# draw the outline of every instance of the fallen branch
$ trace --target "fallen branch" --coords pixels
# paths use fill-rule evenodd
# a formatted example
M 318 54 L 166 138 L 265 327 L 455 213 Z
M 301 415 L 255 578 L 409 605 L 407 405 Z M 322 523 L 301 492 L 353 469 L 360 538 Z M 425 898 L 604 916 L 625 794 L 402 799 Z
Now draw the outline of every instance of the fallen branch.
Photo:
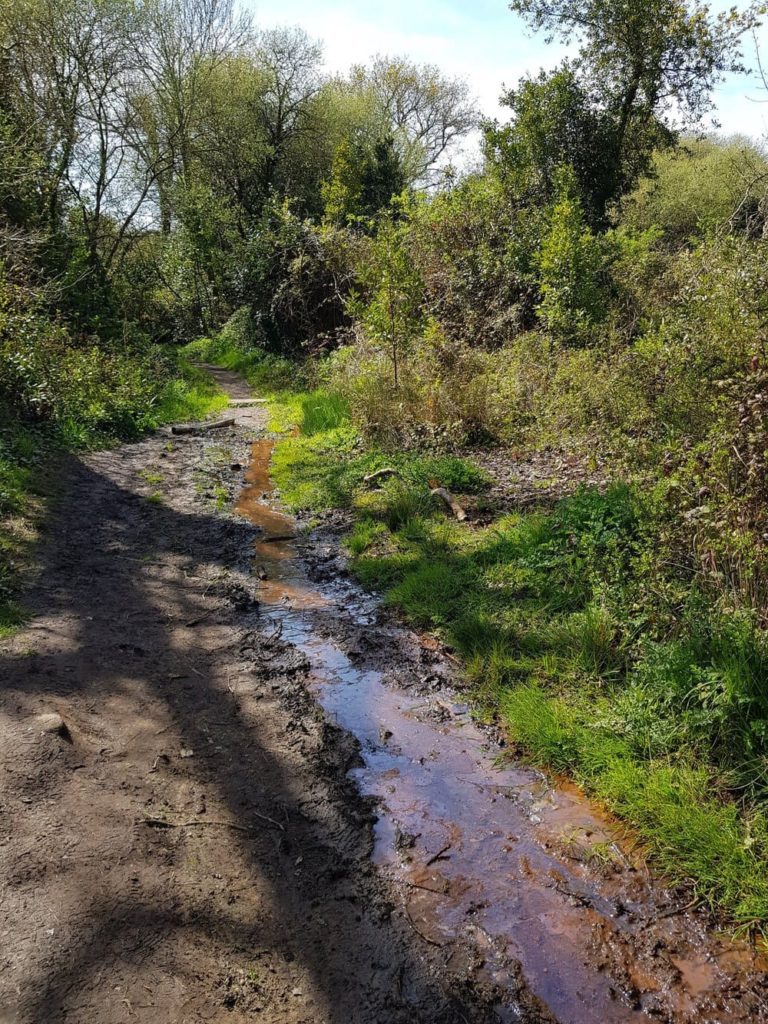
M 174 425 L 171 429 L 173 435 L 184 435 L 210 431 L 211 430 L 234 426 L 236 422 L 234 417 L 210 423 L 197 424 L 187 425 Z
M 405 880 L 405 884 L 414 889 L 431 893 L 437 895 L 444 896 L 448 894 L 446 889 L 437 889 L 426 886 L 422 884 L 407 880 Z
M 443 847 L 435 854 L 427 860 L 426 864 L 427 868 L 436 862 L 441 859 L 447 859 L 443 856 L 452 848 L 452 843 L 449 843 Z
M 702 902 L 701 897 L 695 896 L 689 903 L 681 907 L 675 907 L 668 910 L 657 915 L 657 920 L 660 920 L 671 917 L 676 915 L 683 914 L 693 909 Z
M 451 494 L 444 487 L 436 487 L 431 490 L 431 495 L 441 500 L 454 515 L 458 521 L 463 522 L 467 517 L 467 513 Z
M 365 476 L 363 481 L 366 486 L 370 486 L 370 485 L 392 477 L 401 477 L 401 474 L 394 468 L 389 467 L 387 468 L 383 468 Z
M 159 818 L 143 818 L 142 823 L 152 828 L 166 829 L 210 826 L 228 828 L 246 833 L 256 831 L 254 827 L 231 822 L 210 820 L 202 820 L 196 819 L 184 822 L 172 822 Z M 284 832 L 285 828 L 282 824 L 267 816 L 251 810 L 249 813 Z
M 261 398 L 251 398 L 249 399 L 230 399 L 229 406 L 233 408 L 246 408 L 266 404 L 269 400 Z

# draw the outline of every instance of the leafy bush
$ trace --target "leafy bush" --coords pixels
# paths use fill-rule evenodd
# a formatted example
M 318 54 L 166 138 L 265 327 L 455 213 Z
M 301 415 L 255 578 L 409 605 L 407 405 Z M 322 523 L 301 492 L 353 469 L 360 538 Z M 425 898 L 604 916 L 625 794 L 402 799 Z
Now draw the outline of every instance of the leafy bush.
M 535 260 L 541 297 L 538 312 L 545 327 L 557 338 L 573 343 L 588 341 L 593 327 L 605 317 L 605 299 L 599 278 L 603 267 L 603 254 L 599 240 L 585 224 L 580 204 L 567 193 L 559 199 L 553 207 L 547 232 Z
M 760 186 L 760 178 L 768 169 L 764 153 L 752 140 L 736 137 L 730 140 L 687 138 L 680 148 L 659 154 L 655 157 L 652 177 L 642 182 L 622 205 L 622 221 L 626 226 L 641 230 L 658 227 L 671 245 L 679 247 L 732 221 L 735 228 L 755 237 L 759 236 L 765 223 L 764 190 Z
M 239 269 L 237 295 L 250 308 L 253 328 L 262 346 L 275 354 L 294 355 L 333 343 L 337 334 L 349 325 L 344 302 L 352 286 L 352 267 L 356 236 L 345 229 L 328 224 L 316 225 L 293 212 L 290 202 L 276 200 L 265 206 L 259 222 L 252 231 Z

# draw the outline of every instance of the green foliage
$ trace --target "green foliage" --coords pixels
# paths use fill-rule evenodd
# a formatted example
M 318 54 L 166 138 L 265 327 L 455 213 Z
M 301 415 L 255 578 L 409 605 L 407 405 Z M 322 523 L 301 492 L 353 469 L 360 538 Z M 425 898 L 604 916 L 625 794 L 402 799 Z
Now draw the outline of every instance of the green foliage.
M 603 255 L 600 242 L 586 226 L 580 204 L 566 193 L 555 203 L 550 217 L 549 228 L 536 259 L 540 291 L 542 298 L 538 311 L 544 326 L 555 337 L 569 343 L 589 341 L 592 330 L 605 316 L 605 299 L 601 286 L 600 278 L 603 267 Z
M 595 107 L 573 68 L 567 63 L 553 72 L 540 72 L 536 78 L 522 79 L 517 88 L 506 93 L 502 102 L 511 110 L 512 120 L 508 126 L 487 125 L 485 129 L 485 147 L 487 155 L 509 192 L 517 202 L 546 207 L 556 200 L 562 173 L 572 173 L 576 193 L 592 224 L 602 224 L 607 206 L 616 194 L 615 143 L 613 122 L 606 111 Z
M 145 427 L 188 420 L 200 421 L 227 407 L 229 398 L 218 389 L 210 377 L 205 373 L 180 360 L 178 371 L 165 384 L 149 417 L 144 420 Z
M 0 339 L 0 403 L 8 412 L 30 421 L 45 424 L 70 447 L 87 447 L 112 438 L 135 437 L 163 422 L 188 416 L 203 416 L 225 404 L 223 397 L 216 394 L 207 378 L 186 368 L 177 376 L 173 358 L 159 349 L 130 353 L 106 352 L 95 344 L 75 348 L 63 332 L 39 317 L 27 322 L 28 333 Z
M 422 326 L 421 300 L 422 286 L 420 276 L 409 251 L 409 233 L 407 221 L 395 209 L 380 218 L 376 236 L 370 243 L 357 270 L 357 277 L 363 292 L 353 296 L 348 305 L 349 312 L 357 318 L 375 346 L 385 353 L 391 362 L 392 385 L 396 391 L 399 387 L 401 366 Z
M 438 193 L 431 202 L 416 204 L 411 211 L 413 249 L 424 285 L 425 303 L 441 332 L 455 345 L 496 349 L 534 323 L 535 281 L 533 262 L 545 225 L 545 211 L 521 198 L 521 206 L 499 174 L 470 175 L 450 189 Z
M 513 0 L 509 8 L 523 16 L 534 29 L 543 29 L 550 40 L 556 37 L 571 43 L 576 39 L 582 44 L 575 65 L 584 93 L 589 95 L 594 116 L 603 122 L 607 156 L 595 154 L 599 165 L 609 168 L 604 196 L 615 199 L 626 193 L 647 170 L 654 150 L 670 144 L 676 136 L 669 115 L 672 108 L 687 121 L 696 125 L 712 106 L 711 91 L 727 71 L 741 69 L 740 38 L 756 24 L 760 5 L 754 4 L 741 14 L 735 8 L 713 16 L 707 6 L 682 0 L 630 0 L 620 6 L 608 0 Z
M 429 480 L 435 480 L 458 493 L 474 493 L 487 487 L 486 476 L 466 460 L 451 456 L 431 456 L 405 452 L 364 451 L 357 431 L 347 423 L 347 405 L 334 397 L 320 402 L 317 395 L 298 395 L 293 422 L 301 428 L 300 435 L 278 442 L 273 457 L 273 477 L 286 504 L 294 511 L 358 505 L 367 515 L 393 522 L 412 518 L 432 505 L 429 493 Z M 394 468 L 400 479 L 387 482 L 379 492 L 369 492 L 363 485 L 364 477 L 382 468 Z M 280 426 L 287 429 L 291 422 L 282 422 Z
M 268 204 L 249 238 L 243 260 L 238 291 L 241 300 L 250 306 L 253 325 L 261 344 L 274 353 L 289 354 L 322 346 L 348 323 L 344 302 L 352 283 L 350 249 L 355 243 L 354 237 L 329 224 L 318 226 L 295 215 L 289 201 Z
M 381 211 L 387 208 L 394 197 L 401 195 L 408 184 L 401 158 L 396 149 L 393 137 L 389 136 L 375 142 L 369 151 L 363 143 L 344 140 L 335 153 L 331 178 L 323 184 L 321 191 L 324 202 L 326 220 L 335 224 L 364 223 L 371 220 Z
M 759 235 L 765 222 L 764 193 L 759 181 L 768 169 L 764 155 L 751 140 L 737 138 L 728 140 L 686 138 L 679 149 L 657 154 L 654 160 L 652 176 L 625 199 L 622 209 L 622 223 L 639 231 L 659 227 L 670 246 L 679 247 L 729 224 L 751 235 Z

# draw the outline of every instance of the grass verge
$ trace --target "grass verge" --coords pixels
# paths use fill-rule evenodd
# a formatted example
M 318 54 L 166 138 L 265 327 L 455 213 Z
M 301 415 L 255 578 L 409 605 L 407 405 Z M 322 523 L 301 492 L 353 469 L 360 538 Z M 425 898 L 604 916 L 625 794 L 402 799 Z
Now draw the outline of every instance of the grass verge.
M 768 786 L 768 641 L 748 613 L 719 605 L 695 588 L 693 577 L 671 571 L 659 511 L 651 497 L 628 485 L 616 485 L 604 493 L 587 488 L 549 508 L 511 515 L 483 529 L 456 523 L 434 506 L 428 490 L 431 478 L 458 494 L 482 492 L 485 477 L 470 462 L 456 457 L 384 452 L 364 444 L 338 397 L 317 392 L 278 396 L 277 422 L 293 421 L 301 430 L 276 445 L 272 476 L 292 510 L 346 507 L 357 513 L 348 543 L 355 575 L 415 624 L 435 631 L 461 656 L 480 708 L 504 722 L 514 743 L 532 762 L 572 776 L 633 828 L 671 881 L 692 886 L 698 899 L 742 927 L 763 932 L 768 922 L 768 821 L 764 809 Z M 372 493 L 363 483 L 366 474 L 390 465 L 400 474 Z

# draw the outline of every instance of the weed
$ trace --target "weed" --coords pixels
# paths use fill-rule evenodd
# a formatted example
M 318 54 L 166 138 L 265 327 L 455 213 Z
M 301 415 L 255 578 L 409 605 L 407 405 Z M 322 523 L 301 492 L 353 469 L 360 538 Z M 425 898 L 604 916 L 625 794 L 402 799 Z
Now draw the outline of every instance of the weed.
M 159 472 L 151 470 L 149 468 L 140 470 L 138 475 L 148 484 L 152 486 L 156 486 L 162 484 L 164 480 L 163 474 Z
M 29 618 L 28 613 L 16 601 L 5 599 L 0 595 L 0 639 L 5 639 L 9 637 L 19 629 Z

